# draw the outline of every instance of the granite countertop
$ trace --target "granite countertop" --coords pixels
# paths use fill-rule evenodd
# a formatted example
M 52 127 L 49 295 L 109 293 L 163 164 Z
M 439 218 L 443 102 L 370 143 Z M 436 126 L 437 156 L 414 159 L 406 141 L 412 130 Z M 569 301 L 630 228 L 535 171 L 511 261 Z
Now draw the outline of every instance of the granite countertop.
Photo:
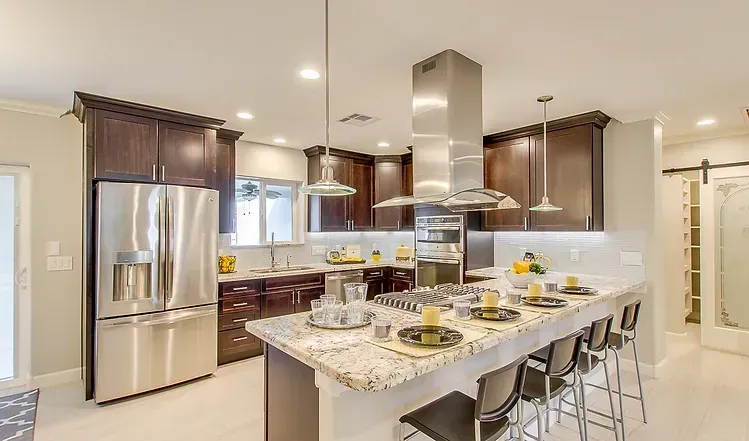
M 539 276 L 539 280 L 550 279 L 555 280 L 562 286 L 565 282 L 566 275 L 573 275 L 578 277 L 580 286 L 586 286 L 598 288 L 598 286 L 605 285 L 609 282 L 617 279 L 623 282 L 628 279 L 605 276 L 573 273 L 553 271 L 548 271 L 545 275 Z M 500 287 L 503 293 L 507 289 L 514 288 L 503 274 L 510 268 L 500 267 L 489 267 L 485 268 L 465 271 L 467 276 L 482 277 L 494 279 L 501 283 Z M 636 281 L 629 281 L 635 284 Z M 644 281 L 642 283 L 644 287 Z
M 317 263 L 294 265 L 292 266 L 300 266 L 309 267 L 309 269 L 282 271 L 275 273 L 255 273 L 252 269 L 238 270 L 234 273 L 226 274 L 218 274 L 218 283 L 244 280 L 263 279 L 278 277 L 291 276 L 307 274 L 323 273 L 364 269 L 383 267 L 392 267 L 410 269 L 414 268 L 414 262 L 397 262 L 393 259 L 383 259 L 376 263 L 369 261 L 363 264 L 353 264 L 333 265 L 325 263 Z
M 629 281 L 621 278 L 581 275 L 580 282 L 598 289 L 600 293 L 594 297 L 586 298 L 579 304 L 556 313 L 544 314 L 517 327 L 500 332 L 472 326 L 470 322 L 449 324 L 455 329 L 468 328 L 488 333 L 475 341 L 429 357 L 414 358 L 367 343 L 364 338 L 371 330 L 367 327 L 343 331 L 326 330 L 310 326 L 305 322 L 308 312 L 248 322 L 245 327 L 247 331 L 334 380 L 354 390 L 371 392 L 385 390 L 446 365 L 465 358 L 515 338 L 521 334 L 534 331 L 547 324 L 564 319 L 592 306 L 639 289 L 645 285 L 645 281 Z M 369 303 L 369 307 L 377 313 L 391 318 L 393 330 L 420 323 L 420 316 Z M 503 292 L 510 286 L 505 277 L 469 284 Z

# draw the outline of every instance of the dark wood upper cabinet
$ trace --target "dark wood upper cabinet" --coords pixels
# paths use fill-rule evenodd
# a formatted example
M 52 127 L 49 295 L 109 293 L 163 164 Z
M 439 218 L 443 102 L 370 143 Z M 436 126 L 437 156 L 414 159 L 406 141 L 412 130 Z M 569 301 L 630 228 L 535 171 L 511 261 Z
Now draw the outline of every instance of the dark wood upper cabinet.
M 400 156 L 383 156 L 375 158 L 374 175 L 375 184 L 374 187 L 375 194 L 374 203 L 378 203 L 388 199 L 401 196 L 402 186 L 402 171 L 403 167 Z M 374 209 L 374 226 L 376 230 L 385 231 L 391 230 L 396 231 L 400 229 L 402 218 L 402 207 L 390 207 Z
M 221 128 L 217 132 L 216 147 L 216 188 L 219 192 L 219 233 L 234 233 L 236 230 L 236 199 L 235 190 L 236 176 L 235 174 L 236 142 L 244 133 Z
M 98 109 L 93 111 L 95 116 L 94 131 L 94 178 L 105 179 L 120 179 L 147 182 L 155 182 L 157 178 L 158 156 L 158 120 Z
M 410 153 L 402 156 L 403 160 L 402 179 L 402 196 L 413 195 L 413 169 L 412 156 Z M 414 229 L 414 206 L 404 206 L 402 209 L 402 214 L 401 229 Z
M 311 196 L 316 199 L 316 205 L 319 205 L 321 214 L 319 219 L 320 231 L 345 231 L 349 229 L 349 206 L 350 202 L 348 197 L 327 197 Z M 348 178 L 350 173 L 351 165 L 348 159 L 331 156 L 329 165 L 332 169 L 334 178 L 339 182 L 348 185 Z M 321 170 L 325 165 L 325 157 L 320 158 L 320 170 L 317 177 L 310 179 L 311 183 L 320 180 Z
M 486 188 L 493 189 L 504 193 L 511 197 L 521 205 L 521 209 L 499 210 L 487 211 L 483 213 L 483 226 L 485 230 L 506 231 L 522 231 L 530 228 L 530 216 L 529 211 L 531 195 L 530 162 L 530 137 L 524 137 L 485 146 L 484 155 L 484 184 Z
M 209 187 L 214 188 L 216 179 L 216 130 L 165 122 L 159 122 L 159 147 L 160 181 L 170 184 Z
M 604 231 L 603 172 L 603 130 L 611 118 L 599 111 L 595 111 L 549 122 L 547 135 L 548 195 L 551 203 L 564 209 L 556 212 L 534 212 L 527 209 L 540 203 L 544 193 L 544 147 L 542 123 L 509 131 L 485 136 L 485 186 L 507 193 L 521 204 L 522 209 L 487 212 L 484 216 L 484 228 L 490 230 L 524 230 L 524 217 L 529 216 L 529 229 L 539 231 Z M 523 201 L 519 194 L 528 194 L 530 199 Z
M 373 209 L 372 209 L 374 193 L 374 171 L 372 162 L 353 159 L 351 162 L 351 173 L 348 183 L 358 191 L 349 197 L 349 218 L 351 222 L 350 229 L 354 231 L 363 231 L 372 230 L 373 226 Z

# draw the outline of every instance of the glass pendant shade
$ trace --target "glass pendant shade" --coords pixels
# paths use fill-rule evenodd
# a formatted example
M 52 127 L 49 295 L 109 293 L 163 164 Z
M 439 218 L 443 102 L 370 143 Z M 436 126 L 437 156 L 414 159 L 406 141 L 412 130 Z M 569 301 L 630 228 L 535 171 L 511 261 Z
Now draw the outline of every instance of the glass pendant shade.
M 356 189 L 337 182 L 333 177 L 332 168 L 327 166 L 322 169 L 322 178 L 316 182 L 299 188 L 298 192 L 302 194 L 322 196 L 348 196 L 356 193 Z
M 553 96 L 548 95 L 537 98 L 537 101 L 543 103 L 544 107 L 543 135 L 544 145 L 544 195 L 541 204 L 529 208 L 530 211 L 544 212 L 561 211 L 562 207 L 557 207 L 550 203 L 547 193 L 547 115 L 547 103 L 553 99 Z

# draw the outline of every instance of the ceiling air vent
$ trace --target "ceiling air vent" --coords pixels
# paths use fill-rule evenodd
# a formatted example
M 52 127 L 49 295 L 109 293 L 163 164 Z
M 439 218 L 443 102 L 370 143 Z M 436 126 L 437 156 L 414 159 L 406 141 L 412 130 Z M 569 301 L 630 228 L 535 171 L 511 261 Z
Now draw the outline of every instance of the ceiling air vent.
M 437 67 L 437 63 L 436 59 L 434 59 L 430 61 L 423 64 L 422 63 L 421 69 L 421 73 L 424 74 L 430 71 L 435 69 Z
M 340 122 L 360 127 L 368 125 L 373 123 L 379 120 L 379 118 L 369 116 L 361 114 L 355 113 L 350 115 L 349 115 L 338 120 Z

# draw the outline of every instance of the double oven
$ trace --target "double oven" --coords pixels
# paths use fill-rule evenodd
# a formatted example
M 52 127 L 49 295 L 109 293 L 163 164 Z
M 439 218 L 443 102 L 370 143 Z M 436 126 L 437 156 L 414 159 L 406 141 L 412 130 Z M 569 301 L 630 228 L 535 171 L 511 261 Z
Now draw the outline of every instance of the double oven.
M 445 283 L 462 284 L 464 275 L 464 254 L 465 250 L 464 217 L 460 215 L 444 215 L 440 216 L 430 216 L 416 217 L 415 222 L 416 239 L 415 268 L 416 287 L 434 286 Z

